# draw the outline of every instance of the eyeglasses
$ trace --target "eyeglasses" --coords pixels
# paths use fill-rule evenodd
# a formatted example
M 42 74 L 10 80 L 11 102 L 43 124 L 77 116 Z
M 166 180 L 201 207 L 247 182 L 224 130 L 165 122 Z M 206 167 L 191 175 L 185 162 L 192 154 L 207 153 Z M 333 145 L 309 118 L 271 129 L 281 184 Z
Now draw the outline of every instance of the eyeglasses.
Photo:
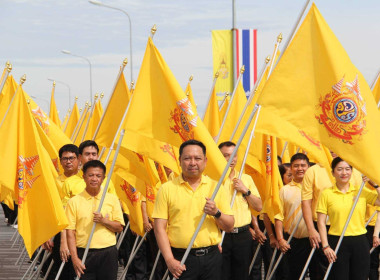
M 61 160 L 63 162 L 67 162 L 68 161 L 72 162 L 76 159 L 78 158 L 76 157 L 62 157 Z

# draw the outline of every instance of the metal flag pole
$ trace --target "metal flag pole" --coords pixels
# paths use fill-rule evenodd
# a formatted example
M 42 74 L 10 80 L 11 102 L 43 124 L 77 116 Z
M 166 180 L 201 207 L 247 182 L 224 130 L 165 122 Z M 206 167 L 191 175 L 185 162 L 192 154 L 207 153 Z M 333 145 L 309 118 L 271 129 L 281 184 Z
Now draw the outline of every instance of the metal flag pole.
M 310 253 L 306 263 L 300 276 L 299 280 L 303 280 L 303 278 L 306 273 L 308 267 L 310 263 L 314 253 L 315 253 L 316 247 L 313 247 Z
M 150 275 L 149 280 L 152 280 L 157 266 L 161 253 L 160 249 L 159 251 L 158 249 L 157 255 L 155 259 L 155 261 Z
M 87 115 L 89 119 L 91 114 L 92 109 L 92 105 L 94 104 L 89 103 L 87 109 L 87 111 L 86 111 L 82 120 L 76 132 L 75 136 L 73 140 L 73 142 L 75 142 L 77 138 L 78 137 L 82 127 L 85 122 Z
M 214 91 L 215 86 L 217 81 L 217 79 L 219 76 L 219 72 L 216 72 L 214 76 L 214 77 L 211 89 L 208 100 L 207 104 L 206 109 L 204 112 L 202 119 L 203 122 L 205 117 L 205 116 L 207 108 L 208 108 L 212 95 Z
M 120 66 L 120 70 L 117 77 L 116 81 L 113 87 L 111 95 L 108 101 L 107 105 L 101 118 L 98 124 L 94 134 L 92 138 L 92 140 L 96 140 L 95 139 L 99 131 L 101 125 L 104 119 L 105 113 L 106 113 L 109 106 L 111 100 L 115 91 L 116 87 L 123 72 L 128 62 L 127 58 L 126 57 L 123 61 L 122 65 Z
M 21 86 L 22 88 L 22 86 L 26 80 L 26 76 L 25 74 L 21 77 L 20 82 L 20 83 L 17 88 L 11 100 L 0 124 L 0 128 L 2 126 L 9 111 L 13 102 L 18 91 Z
M 365 182 L 363 181 L 359 190 L 355 198 L 354 202 L 352 206 L 348 217 L 345 224 L 342 232 L 339 239 L 335 249 L 335 254 L 337 255 L 345 233 L 352 216 L 353 213 L 362 191 L 365 184 Z M 333 263 L 330 263 L 328 267 L 324 278 L 323 279 L 323 280 L 327 280 L 328 277 L 332 267 Z
M 116 246 L 116 247 L 118 251 L 123 241 L 127 231 L 130 225 L 130 224 L 129 220 L 124 230 L 119 238 L 119 239 Z
M 35 265 L 41 254 L 43 250 L 41 246 L 38 250 L 38 252 L 36 256 L 31 264 L 26 271 L 21 279 L 22 280 L 23 280 L 32 268 L 34 268 Z
M 55 280 L 59 280 L 61 274 L 63 270 L 65 263 L 65 261 L 62 261 L 58 271 L 56 275 Z
M 85 104 L 84 110 L 83 111 L 78 121 L 70 138 L 72 142 L 74 138 L 74 137 L 77 133 L 77 129 L 78 130 L 80 125 L 82 124 L 83 120 L 84 119 L 86 114 L 87 114 L 89 102 L 87 101 Z
M 250 275 L 253 268 L 254 264 L 259 252 L 261 247 L 261 243 L 259 243 L 257 247 L 254 255 L 252 259 L 251 263 L 249 267 L 249 271 L 248 275 Z M 266 228 L 263 233 L 265 236 L 266 232 Z
M 269 275 L 270 275 L 270 273 L 274 264 L 276 254 L 278 250 L 276 247 L 273 252 L 271 260 L 267 273 L 265 280 L 267 280 Z
M 242 163 L 238 177 L 239 181 L 241 179 L 244 169 L 245 164 L 248 156 L 251 143 L 254 136 L 254 134 L 257 123 L 261 108 L 260 104 L 258 107 L 258 110 L 256 116 L 255 122 L 251 131 L 247 145 Z M 237 190 L 235 189 L 230 203 L 230 206 L 231 210 L 234 204 L 237 193 Z M 222 233 L 222 239 L 220 243 L 221 247 L 226 233 L 224 230 Z
M 118 144 L 109 173 L 107 177 L 107 181 L 103 191 L 102 195 L 97 211 L 98 212 L 100 213 L 108 188 L 111 178 L 116 161 L 118 153 L 119 153 L 122 140 L 124 136 L 124 129 L 120 131 L 120 136 Z M 86 260 L 90 245 L 95 230 L 96 224 L 94 221 L 93 226 L 86 247 L 85 251 L 82 258 L 82 263 L 85 264 L 85 260 Z M 79 277 L 77 275 L 76 280 L 79 280 Z
M 6 69 L 5 74 L 2 81 L 1 80 L 0 89 L 0 95 L 2 91 L 6 81 L 12 69 L 12 66 L 9 61 L 7 62 L 6 63 L 5 67 Z
M 126 266 L 123 271 L 119 279 L 120 280 L 124 279 L 127 273 L 129 267 L 141 246 L 144 241 L 146 236 L 148 233 L 149 232 L 145 232 L 144 236 L 141 239 L 135 250 L 133 252 L 132 251 Z
M 258 107 L 259 106 L 255 105 L 254 109 L 253 109 L 245 126 L 242 133 L 239 138 L 233 151 L 228 162 L 227 163 L 221 176 L 216 186 L 210 199 L 214 200 L 219 189 L 226 175 L 233 160 L 233 159 L 237 153 L 237 151 L 249 127 L 258 108 Z M 193 235 L 181 261 L 182 266 L 185 262 L 189 254 L 193 244 L 206 218 L 206 214 L 205 212 L 202 216 L 200 221 Z M 173 276 L 173 280 L 175 279 Z
M 281 254 L 272 270 L 267 278 L 269 280 L 271 280 L 274 275 L 275 272 L 285 253 L 281 252 Z M 292 232 L 287 241 L 287 244 L 290 244 L 291 241 L 295 232 L 297 229 L 303 217 L 302 215 L 301 215 L 298 220 L 296 225 Z M 269 271 L 268 272 L 269 274 Z
M 268 74 L 268 78 L 270 76 L 273 70 L 273 66 L 276 59 L 277 54 L 279 47 L 280 44 L 283 38 L 282 35 L 282 33 L 280 33 L 277 38 L 277 40 L 274 51 L 273 53 L 271 62 Z
M 17 260 L 16 261 L 15 266 L 21 261 L 22 255 L 23 257 L 26 252 L 26 248 L 24 245 L 23 249 L 20 254 Z
M 45 251 L 43 258 L 39 266 L 38 265 L 38 269 L 34 272 L 30 278 L 31 280 L 34 276 L 35 274 L 35 279 L 38 279 L 43 266 L 46 261 L 52 253 L 50 252 Z
M 240 81 L 241 81 L 242 76 L 245 70 L 244 64 L 240 70 L 240 74 L 235 86 L 234 90 L 231 96 L 230 101 L 227 108 L 226 112 L 224 115 L 222 123 L 215 141 L 217 143 L 219 140 L 221 134 L 223 130 L 227 117 L 231 107 L 233 101 L 236 95 L 236 91 Z
M 85 126 L 83 134 L 81 140 L 81 142 L 83 142 L 87 132 L 89 125 L 90 122 L 93 115 L 94 109 L 95 111 L 96 104 L 98 97 L 98 93 L 96 93 L 94 98 L 93 105 L 91 109 L 91 111 L 87 120 L 86 126 Z
M 220 106 L 219 107 L 219 111 L 224 107 L 225 101 L 226 103 L 228 99 L 227 99 L 230 94 L 228 93 L 225 94 Z
M 256 90 L 262 79 L 266 68 L 270 60 L 270 56 L 267 56 L 265 60 L 265 62 L 258 77 L 259 77 L 256 81 L 248 99 L 243 110 L 240 115 L 238 120 L 232 133 L 230 139 L 231 142 L 232 140 L 235 135 L 243 117 L 248 107 L 251 103 L 253 98 L 256 93 Z
M 288 142 L 286 141 L 282 150 L 281 154 L 281 158 L 282 160 L 285 153 L 286 149 L 288 145 Z
M 366 228 L 368 225 L 374 217 L 376 215 L 377 211 L 376 209 L 374 212 L 368 220 L 365 225 Z
M 43 279 L 43 280 L 47 280 L 48 275 L 49 275 L 51 270 L 54 263 L 54 259 L 52 259 L 47 270 Z

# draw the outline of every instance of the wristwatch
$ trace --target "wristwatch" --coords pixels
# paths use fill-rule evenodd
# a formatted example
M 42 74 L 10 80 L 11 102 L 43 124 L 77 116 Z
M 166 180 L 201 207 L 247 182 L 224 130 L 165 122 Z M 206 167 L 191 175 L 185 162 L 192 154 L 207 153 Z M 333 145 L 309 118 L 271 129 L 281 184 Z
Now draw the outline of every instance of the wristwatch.
M 248 189 L 247 193 L 244 194 L 244 192 L 242 196 L 245 198 L 246 197 L 251 195 L 251 191 L 249 190 Z
M 218 209 L 216 214 L 214 215 L 213 215 L 216 219 L 220 218 L 222 213 L 220 213 L 222 212 Z

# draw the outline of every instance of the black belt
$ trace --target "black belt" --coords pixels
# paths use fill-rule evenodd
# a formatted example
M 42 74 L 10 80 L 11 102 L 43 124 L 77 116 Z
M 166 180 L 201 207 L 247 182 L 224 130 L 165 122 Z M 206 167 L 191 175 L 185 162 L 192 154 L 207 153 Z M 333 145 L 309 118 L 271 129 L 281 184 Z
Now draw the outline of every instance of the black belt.
M 236 234 L 247 231 L 249 229 L 249 225 L 244 225 L 246 226 L 239 227 L 235 227 L 230 233 L 232 234 Z
M 217 250 L 218 246 L 217 245 L 213 245 L 213 246 L 206 247 L 196 248 L 191 249 L 190 252 L 191 255 L 199 257 L 200 256 L 204 256 L 213 252 Z M 179 253 L 185 253 L 186 249 L 176 248 L 172 247 L 172 251 Z

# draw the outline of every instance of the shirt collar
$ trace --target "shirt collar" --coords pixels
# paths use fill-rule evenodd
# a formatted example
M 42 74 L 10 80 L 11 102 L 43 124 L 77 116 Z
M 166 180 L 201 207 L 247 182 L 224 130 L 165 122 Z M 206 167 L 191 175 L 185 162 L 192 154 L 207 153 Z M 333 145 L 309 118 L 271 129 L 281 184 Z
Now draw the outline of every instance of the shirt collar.
M 90 199 L 94 198 L 98 200 L 100 200 L 102 196 L 103 190 L 103 188 L 101 188 L 100 192 L 95 196 L 91 196 L 85 189 L 82 193 L 83 197 L 84 196 L 86 200 L 90 200 Z
M 183 179 L 182 172 L 178 177 L 174 178 L 178 180 L 179 184 L 183 185 L 187 185 L 187 186 L 189 185 L 188 182 Z M 209 177 L 202 174 L 201 179 L 201 181 L 199 185 L 206 184 L 208 183 L 210 179 Z
M 301 183 L 298 183 L 293 180 L 288 184 L 291 186 L 295 186 L 299 188 L 300 189 L 302 189 L 302 187 Z
M 346 194 L 352 192 L 356 191 L 355 190 L 355 188 L 351 185 L 353 184 L 349 183 L 349 188 L 346 193 Z M 343 192 L 339 190 L 337 186 L 336 185 L 335 183 L 333 186 L 333 191 L 338 193 L 342 193 L 343 195 Z

